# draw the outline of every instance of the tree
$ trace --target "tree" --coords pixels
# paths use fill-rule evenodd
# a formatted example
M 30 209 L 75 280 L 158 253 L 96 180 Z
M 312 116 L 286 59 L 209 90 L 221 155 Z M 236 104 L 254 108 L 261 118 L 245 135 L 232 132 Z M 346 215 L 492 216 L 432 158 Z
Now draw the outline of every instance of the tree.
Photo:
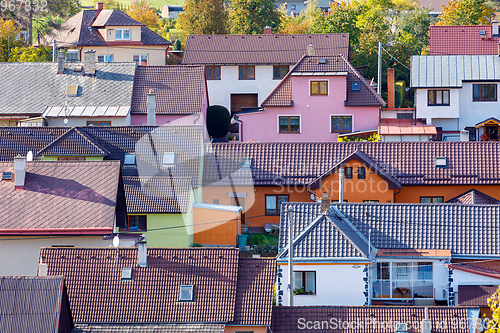
M 281 18 L 280 13 L 273 0 L 233 0 L 231 5 L 229 8 L 229 14 L 230 32 L 233 34 L 259 34 L 263 33 L 263 27 L 270 26 L 274 31 L 279 26 Z
M 491 319 L 487 319 L 486 321 L 487 327 L 486 325 L 487 331 L 486 329 L 485 333 L 499 333 L 500 331 L 499 325 L 500 321 L 500 285 L 499 287 L 495 293 L 490 297 L 489 297 L 487 301 L 489 306 L 492 313 L 491 315 Z
M 5 20 L 0 17 L 0 62 L 4 62 L 9 61 L 10 51 L 16 47 L 23 45 L 22 41 L 17 38 L 20 30 L 16 26 L 13 20 Z
M 222 138 L 228 133 L 230 125 L 231 117 L 230 113 L 226 107 L 218 105 L 214 105 L 207 108 L 207 130 L 210 136 L 214 138 Z
M 43 46 L 37 47 L 31 46 L 29 47 L 16 47 L 10 51 L 10 55 L 9 62 L 38 62 L 51 61 L 52 57 L 52 52 Z
M 186 34 L 225 34 L 228 30 L 228 17 L 226 9 L 224 6 L 224 0 L 186 0 L 184 3 L 184 12 L 180 13 L 177 19 L 179 28 Z
M 316 0 L 312 0 L 307 3 L 306 9 L 299 14 L 299 15 L 295 17 L 286 15 L 286 10 L 284 7 L 280 8 L 281 16 L 281 20 L 279 28 L 279 34 L 305 34 L 310 33 L 313 28 L 318 23 L 323 20 L 323 14 Z
M 124 10 L 126 6 L 121 3 L 117 0 L 94 0 L 94 9 L 98 2 L 102 2 L 103 4 L 103 9 L 111 9 Z
M 493 9 L 487 7 L 484 0 L 451 0 L 446 7 L 443 4 L 441 15 L 438 16 L 436 25 L 485 25 L 490 23 L 493 13 Z
M 331 10 L 327 16 L 317 21 L 311 32 L 316 33 L 349 33 L 350 43 L 353 46 L 357 44 L 362 31 L 360 27 L 358 27 L 357 22 L 358 16 L 363 12 L 363 6 L 351 4 L 342 3 L 335 5 L 331 5 Z
M 128 15 L 134 19 L 145 24 L 149 28 L 153 30 L 158 30 L 160 27 L 160 20 L 157 14 L 155 9 L 151 7 L 149 3 L 144 0 L 134 0 L 131 4 L 127 12 Z

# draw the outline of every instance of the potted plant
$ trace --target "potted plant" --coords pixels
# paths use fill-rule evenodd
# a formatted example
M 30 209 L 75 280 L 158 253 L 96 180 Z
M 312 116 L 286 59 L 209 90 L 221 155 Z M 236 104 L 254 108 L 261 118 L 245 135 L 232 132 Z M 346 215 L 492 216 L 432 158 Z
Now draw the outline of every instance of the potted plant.
M 489 138 L 484 132 L 480 137 L 481 141 L 488 141 L 489 139 Z

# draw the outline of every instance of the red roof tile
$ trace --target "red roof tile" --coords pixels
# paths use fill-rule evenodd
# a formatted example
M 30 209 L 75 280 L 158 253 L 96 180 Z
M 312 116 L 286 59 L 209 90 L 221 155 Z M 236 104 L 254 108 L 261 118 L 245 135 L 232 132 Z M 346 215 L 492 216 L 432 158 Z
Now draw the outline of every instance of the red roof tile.
M 382 119 L 380 122 L 378 132 L 379 135 L 433 135 L 437 134 L 436 127 L 435 125 L 425 125 L 422 121 L 418 120 L 417 121 L 409 119 Z
M 500 204 L 500 201 L 479 191 L 473 189 L 463 193 L 458 196 L 447 201 L 447 203 L 452 203 L 473 204 L 482 204 L 480 205 L 489 204 Z
M 430 55 L 498 55 L 499 49 L 498 51 L 499 38 L 491 38 L 491 25 L 456 26 L 434 26 L 436 25 L 430 27 Z M 478 34 L 481 29 L 486 33 L 483 37 Z

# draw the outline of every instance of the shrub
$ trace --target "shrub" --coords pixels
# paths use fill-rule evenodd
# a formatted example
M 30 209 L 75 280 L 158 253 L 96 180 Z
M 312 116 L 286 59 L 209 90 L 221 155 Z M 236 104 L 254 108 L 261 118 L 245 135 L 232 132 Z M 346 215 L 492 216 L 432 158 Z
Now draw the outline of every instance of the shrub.
M 207 112 L 207 129 L 210 136 L 214 138 L 220 138 L 224 137 L 228 133 L 231 119 L 231 115 L 225 106 L 215 105 L 208 107 Z

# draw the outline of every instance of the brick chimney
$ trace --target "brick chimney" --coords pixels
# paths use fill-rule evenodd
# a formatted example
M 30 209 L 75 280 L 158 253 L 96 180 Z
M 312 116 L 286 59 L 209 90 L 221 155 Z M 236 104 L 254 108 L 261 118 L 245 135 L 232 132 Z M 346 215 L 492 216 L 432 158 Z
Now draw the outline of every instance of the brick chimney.
M 324 213 L 330 210 L 330 199 L 327 193 L 325 192 L 324 192 L 321 199 L 321 213 Z
M 57 74 L 62 74 L 64 73 L 65 63 L 65 55 L 64 51 L 60 50 L 58 54 L 58 69 Z
M 387 81 L 388 91 L 387 104 L 388 108 L 395 108 L 395 73 L 394 68 L 388 68 L 387 71 Z
M 310 43 L 307 47 L 306 52 L 307 56 L 313 56 L 315 55 L 315 51 L 314 47 L 312 43 Z
M 152 89 L 150 89 L 147 95 L 147 125 L 156 125 L 156 107 L 155 96 L 156 96 Z
M 87 76 L 95 76 L 96 74 L 96 58 L 95 53 L 97 53 L 93 50 L 88 50 L 84 52 L 84 65 L 85 71 L 84 75 Z
M 97 2 L 96 5 L 95 9 L 100 11 L 103 10 L 103 2 Z
M 26 157 L 19 155 L 15 157 L 14 158 L 14 174 L 15 190 L 24 190 L 26 173 Z
M 272 30 L 271 27 L 267 26 L 265 28 L 264 26 L 263 33 L 264 34 L 272 34 Z

